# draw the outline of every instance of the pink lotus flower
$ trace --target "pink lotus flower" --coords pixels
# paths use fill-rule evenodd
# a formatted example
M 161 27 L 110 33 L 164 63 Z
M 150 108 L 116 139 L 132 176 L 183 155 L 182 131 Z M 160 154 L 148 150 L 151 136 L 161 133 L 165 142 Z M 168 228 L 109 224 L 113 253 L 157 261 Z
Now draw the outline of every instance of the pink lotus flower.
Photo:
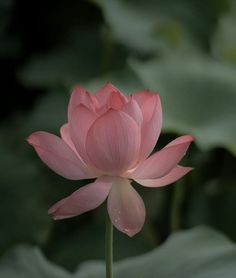
M 31 134 L 27 140 L 33 147 L 43 162 L 58 174 L 68 179 L 75 180 L 97 178 L 94 182 L 80 188 L 69 196 L 59 201 L 49 209 L 49 213 L 55 219 L 62 219 L 76 216 L 88 211 L 94 209 L 104 202 L 108 196 L 107 205 L 108 213 L 113 224 L 117 229 L 131 236 L 140 231 L 145 221 L 145 207 L 143 201 L 131 184 L 131 179 L 146 187 L 160 187 L 174 182 L 189 172 L 192 168 L 178 165 L 193 139 L 190 135 L 181 136 L 171 142 L 162 149 L 154 154 L 150 155 L 160 134 L 162 123 L 162 109 L 159 95 L 146 90 L 128 97 L 124 95 L 109 82 L 93 95 L 77 85 L 73 92 L 68 107 L 68 122 L 61 127 L 60 131 L 61 137 L 46 132 L 40 131 Z

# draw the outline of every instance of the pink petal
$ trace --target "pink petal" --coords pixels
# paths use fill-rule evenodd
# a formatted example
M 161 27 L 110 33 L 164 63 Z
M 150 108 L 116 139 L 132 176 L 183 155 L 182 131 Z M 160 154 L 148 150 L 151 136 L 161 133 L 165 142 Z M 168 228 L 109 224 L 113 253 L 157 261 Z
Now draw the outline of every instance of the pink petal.
M 125 97 L 120 92 L 116 91 L 112 91 L 110 94 L 109 98 L 108 99 L 108 108 L 111 108 L 117 110 L 121 109 L 127 101 Z
M 70 127 L 68 123 L 67 123 L 63 125 L 60 130 L 61 136 L 63 140 L 74 152 L 79 158 L 82 162 L 87 173 L 91 173 L 95 174 L 93 175 L 94 177 L 99 176 L 100 176 L 100 172 L 93 168 L 89 167 L 89 165 L 84 163 L 83 160 L 77 151 L 73 142 L 71 138 L 70 131 Z
M 153 179 L 162 177 L 167 174 L 175 167 L 185 154 L 193 138 L 192 136 L 185 136 L 185 140 L 182 140 L 182 142 L 174 144 L 169 144 L 169 147 L 168 145 L 164 148 L 152 155 L 140 164 L 130 175 L 133 179 Z
M 116 178 L 111 189 L 110 193 L 108 197 L 108 212 L 110 217 L 113 224 L 117 229 L 131 237 L 137 233 L 141 230 L 144 224 L 145 218 L 145 207 L 143 201 L 139 195 L 136 191 L 130 184 L 130 182 L 126 179 L 120 178 Z
M 94 182 L 80 188 L 69 196 L 61 200 L 55 204 L 50 208 L 48 212 L 53 218 L 55 220 L 63 219 L 73 217 L 96 208 L 104 202 L 107 197 L 109 192 L 112 185 L 112 179 L 107 177 L 101 177 Z
M 194 168 L 188 167 L 184 167 L 177 165 L 176 167 L 171 170 L 168 174 L 160 178 L 154 179 L 135 179 L 136 182 L 144 186 L 149 187 L 159 187 L 167 185 L 175 182 L 181 178 L 193 169 Z
M 97 116 L 94 112 L 91 111 L 83 105 L 80 105 L 76 107 L 71 115 L 69 124 L 70 126 L 70 131 L 71 137 L 77 151 L 82 158 L 86 163 L 88 163 L 88 159 L 87 154 L 85 148 L 85 143 L 88 131 L 91 126 L 95 120 L 96 120 Z
M 142 112 L 139 106 L 133 97 L 131 97 L 131 100 L 123 106 L 121 110 L 126 113 L 136 121 L 140 127 L 143 121 L 143 117 Z
M 73 142 L 71 138 L 70 132 L 70 128 L 68 123 L 64 124 L 60 129 L 60 131 L 61 137 L 66 144 L 77 154 L 77 152 Z
M 150 90 L 146 90 L 148 89 L 142 91 L 136 92 L 133 94 L 133 97 L 136 101 L 141 108 L 142 106 L 146 100 L 150 97 L 151 97 L 152 93 L 151 94 Z
M 68 179 L 76 180 L 90 178 L 94 176 L 87 173 L 82 162 L 76 155 L 73 151 L 63 140 L 56 136 L 52 134 L 45 132 L 35 132 L 29 136 L 27 140 L 29 144 L 31 144 L 43 162 L 50 168 L 58 174 Z
M 128 169 L 131 166 L 137 161 L 140 144 L 140 130 L 136 122 L 129 116 L 125 113 L 120 111 L 109 110 L 94 122 L 88 132 L 86 143 L 86 149 L 89 159 L 94 166 L 104 172 L 110 175 L 117 175 Z
M 195 138 L 191 135 L 185 135 L 181 136 L 173 140 L 165 146 L 165 148 L 171 146 L 172 146 L 179 144 L 184 143 L 188 141 L 193 141 L 194 139 Z
M 146 99 L 142 105 L 141 104 L 141 108 L 143 115 L 142 133 L 141 142 L 140 159 L 143 160 L 148 157 L 154 148 L 159 137 L 161 131 L 162 123 L 162 110 L 161 105 L 160 98 L 158 94 L 150 93 L 151 92 L 147 93 L 146 94 Z
M 101 106 L 102 106 L 108 103 L 109 98 L 111 93 L 116 93 L 116 97 L 118 93 L 121 100 L 125 102 L 127 102 L 127 98 L 119 91 L 119 89 L 114 86 L 109 82 L 102 87 L 98 90 L 97 90 L 95 95 L 100 105 Z
M 86 91 L 85 89 L 77 85 L 73 90 L 71 95 L 68 107 L 68 118 L 70 118 L 70 116 L 74 109 L 80 104 L 82 104 L 90 110 L 92 111 L 96 111 L 95 110 L 98 105 L 98 103 L 95 96 Z

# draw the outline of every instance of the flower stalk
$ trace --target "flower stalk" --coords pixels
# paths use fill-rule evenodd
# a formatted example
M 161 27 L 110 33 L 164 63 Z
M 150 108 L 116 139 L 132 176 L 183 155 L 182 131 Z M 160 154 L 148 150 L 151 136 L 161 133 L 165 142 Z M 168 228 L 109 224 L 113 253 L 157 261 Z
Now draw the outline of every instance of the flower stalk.
M 106 278 L 113 278 L 113 226 L 108 213 L 107 212 L 106 219 L 106 227 L 105 244 L 105 249 L 106 267 Z

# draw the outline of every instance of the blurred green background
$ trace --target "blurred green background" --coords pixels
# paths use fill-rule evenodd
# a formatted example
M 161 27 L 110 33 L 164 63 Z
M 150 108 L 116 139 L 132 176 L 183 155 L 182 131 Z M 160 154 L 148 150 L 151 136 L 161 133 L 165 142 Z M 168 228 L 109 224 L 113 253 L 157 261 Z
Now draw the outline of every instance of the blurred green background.
M 13 247 L 19 244 L 32 244 L 38 246 L 49 260 L 73 271 L 79 263 L 89 259 L 104 259 L 104 230 L 105 206 L 76 218 L 55 222 L 51 220 L 47 214 L 47 209 L 56 201 L 72 192 L 84 183 L 67 181 L 50 170 L 40 161 L 31 147 L 24 140 L 32 131 L 43 130 L 58 134 L 60 126 L 66 121 L 66 111 L 71 89 L 75 84 L 80 84 L 93 92 L 107 80 L 128 94 L 148 88 L 160 93 L 164 112 L 164 124 L 162 136 L 156 147 L 158 149 L 178 135 L 190 133 L 196 137 L 196 141 L 191 147 L 182 164 L 195 167 L 194 171 L 177 183 L 160 189 L 144 189 L 138 186 L 136 188 L 144 198 L 147 210 L 147 217 L 145 226 L 141 233 L 131 239 L 115 230 L 115 260 L 144 253 L 163 243 L 171 232 L 178 229 L 187 229 L 203 224 L 209 225 L 221 231 L 234 241 L 236 240 L 236 41 L 236 2 L 227 0 L 148 0 L 58 1 L 0 0 L 0 67 L 1 71 L 0 168 L 0 256 Z

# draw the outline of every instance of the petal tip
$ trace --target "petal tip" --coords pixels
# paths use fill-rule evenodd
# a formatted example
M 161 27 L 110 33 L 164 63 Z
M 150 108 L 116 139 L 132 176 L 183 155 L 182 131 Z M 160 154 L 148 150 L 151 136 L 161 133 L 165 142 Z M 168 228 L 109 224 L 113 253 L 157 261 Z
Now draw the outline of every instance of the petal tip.
M 52 213 L 48 213 L 50 217 L 54 220 L 58 220 L 57 216 Z
M 185 135 L 186 137 L 186 141 L 190 142 L 195 141 L 195 137 L 191 135 Z
M 105 86 L 113 86 L 112 82 L 111 81 L 107 81 L 104 85 Z
M 34 146 L 36 144 L 37 140 L 37 136 L 39 133 L 40 132 L 35 132 L 31 134 L 25 139 L 29 144 Z
M 62 220 L 66 218 L 67 218 L 69 217 L 64 217 L 54 214 L 49 214 L 49 217 L 50 215 L 52 219 L 56 221 L 58 220 Z
M 32 144 L 32 136 L 30 134 L 26 139 L 25 137 L 26 142 L 30 144 L 31 146 Z
M 125 229 L 122 231 L 130 237 L 130 238 L 134 236 L 139 232 L 140 232 L 141 229 L 135 230 L 137 229 L 133 230 L 129 229 Z
M 62 218 L 60 214 L 59 212 L 58 214 L 58 210 L 60 210 L 60 209 L 66 201 L 67 199 L 68 198 L 64 198 L 57 202 L 48 209 L 48 214 L 55 220 L 61 219 Z
M 55 215 L 56 210 L 52 208 L 51 208 L 48 210 L 48 214 L 53 220 L 57 220 L 57 218 L 56 213 Z
M 76 113 L 79 113 L 77 112 L 82 110 L 83 111 L 93 112 L 85 105 L 86 104 L 80 103 L 78 105 L 74 107 L 71 111 L 71 115 L 70 119 L 74 117 L 76 117 Z M 70 123 L 70 120 L 69 121 Z
M 112 83 L 111 81 L 107 81 L 103 86 L 101 86 L 100 90 L 104 90 L 108 88 L 112 91 L 116 91 L 117 89 Z
M 192 167 L 186 167 L 188 168 L 188 172 L 186 173 L 188 173 L 194 170 L 196 168 Z
M 177 165 L 177 168 L 184 170 L 184 175 L 182 176 L 184 176 L 193 170 L 195 169 L 192 167 L 187 167 L 179 165 Z
M 53 220 L 57 221 L 55 220 L 60 220 L 65 218 L 69 218 L 67 217 L 65 217 L 57 213 L 57 208 L 53 206 L 48 210 L 48 214 Z
M 52 207 L 49 208 L 48 213 L 49 215 L 53 215 L 55 213 L 56 209 L 53 205 Z
M 77 84 L 73 86 L 72 89 L 72 93 L 76 93 L 87 92 L 80 84 Z
M 48 215 L 50 216 L 55 220 L 57 220 L 57 215 L 56 214 L 57 208 L 55 203 L 53 206 L 48 209 Z

